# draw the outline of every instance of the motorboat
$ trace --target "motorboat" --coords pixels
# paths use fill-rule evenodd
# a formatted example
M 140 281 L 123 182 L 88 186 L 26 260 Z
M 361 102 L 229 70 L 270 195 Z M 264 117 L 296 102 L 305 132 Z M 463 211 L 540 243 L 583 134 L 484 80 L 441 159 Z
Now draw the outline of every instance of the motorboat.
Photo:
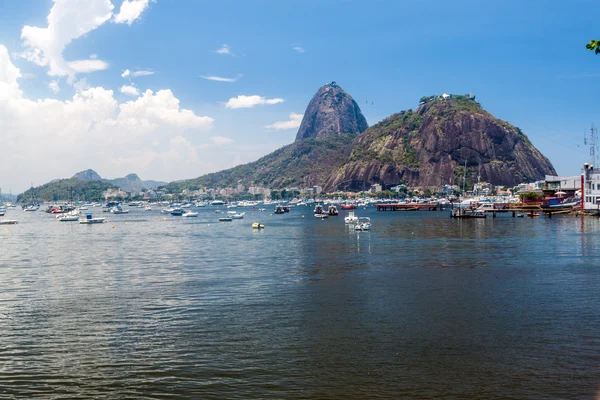
M 196 203 L 196 207 L 206 207 L 207 205 L 207 203 L 205 202 L 200 202 L 200 201 Z
M 183 216 L 184 212 L 183 209 L 179 208 L 175 208 L 171 210 L 170 213 L 173 216 Z
M 274 211 L 274 214 L 283 214 L 285 212 L 282 206 L 280 205 L 278 205 Z
M 355 224 L 359 222 L 359 217 L 355 216 L 354 212 L 349 212 L 349 213 L 344 219 L 345 223 L 348 224 Z
M 16 220 L 0 220 L 0 225 L 11 225 L 18 224 L 18 221 Z
M 194 212 L 190 210 L 186 210 L 182 215 L 182 217 L 198 217 L 198 212 Z
M 259 212 L 263 212 L 267 210 L 264 208 L 259 208 L 258 210 Z
M 215 200 L 211 202 L 211 205 L 215 206 L 219 205 L 223 205 L 226 203 L 223 201 L 219 200 Z
M 259 223 L 260 222 L 255 222 L 252 224 L 252 228 L 255 229 L 264 229 L 264 225 Z
M 360 217 L 358 222 L 355 226 L 354 229 L 358 231 L 366 231 L 371 229 L 371 225 L 370 218 L 368 217 Z
M 335 216 L 339 215 L 339 211 L 338 211 L 336 206 L 334 205 L 330 205 L 328 208 L 328 212 L 327 212 L 329 216 Z
M 123 210 L 121 206 L 115 206 L 117 207 L 113 207 L 110 212 L 113 214 L 117 215 L 120 214 L 128 214 L 129 212 L 129 210 Z
M 319 214 L 315 214 L 313 215 L 317 218 L 324 219 L 328 218 L 329 215 L 325 213 L 321 213 Z
M 233 219 L 243 219 L 245 214 L 245 212 L 241 212 L 243 213 L 235 213 L 228 215 Z
M 350 202 L 346 202 L 342 204 L 340 206 L 342 210 L 353 210 L 357 208 L 357 205 L 354 203 Z
M 326 213 L 322 205 L 321 204 L 317 204 L 314 209 L 313 212 L 313 214 L 317 215 L 326 214 Z
M 221 222 L 231 222 L 232 220 L 232 218 L 228 216 L 224 217 L 220 217 L 218 220 Z
M 74 222 L 79 220 L 79 216 L 78 215 L 66 214 L 62 214 L 64 215 L 59 215 L 56 217 L 57 221 L 64 222 Z
M 85 218 L 80 218 L 79 221 L 80 224 L 85 224 L 89 225 L 94 224 L 98 224 L 105 223 L 107 219 L 103 218 L 94 218 L 91 213 L 87 213 Z
M 144 209 L 146 211 L 152 211 L 152 207 L 150 205 L 146 205 Z

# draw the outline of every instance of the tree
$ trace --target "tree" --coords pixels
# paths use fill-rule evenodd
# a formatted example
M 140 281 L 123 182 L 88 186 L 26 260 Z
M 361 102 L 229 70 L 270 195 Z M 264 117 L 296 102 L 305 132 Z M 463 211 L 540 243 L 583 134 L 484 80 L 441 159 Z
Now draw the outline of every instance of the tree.
M 594 51 L 596 55 L 597 54 L 600 53 L 600 40 L 590 40 L 590 41 L 586 46 L 587 49 L 591 51 Z

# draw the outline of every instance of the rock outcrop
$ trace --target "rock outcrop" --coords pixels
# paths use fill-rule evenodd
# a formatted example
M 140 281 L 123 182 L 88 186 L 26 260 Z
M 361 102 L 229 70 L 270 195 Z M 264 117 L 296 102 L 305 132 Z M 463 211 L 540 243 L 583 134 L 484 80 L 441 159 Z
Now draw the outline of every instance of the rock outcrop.
M 320 88 L 310 101 L 304 114 L 304 116 L 296 137 L 296 141 L 312 138 L 317 139 L 333 135 L 354 134 L 360 134 L 368 128 L 367 122 L 358 105 L 349 94 L 334 82 Z
M 498 185 L 514 186 L 519 183 L 543 179 L 546 174 L 555 175 L 555 171 L 550 161 L 537 150 L 522 131 L 508 123 L 494 117 L 469 96 L 453 96 L 446 98 L 434 98 L 419 106 L 414 112 L 410 110 L 395 114 L 373 126 L 354 140 L 348 161 L 329 176 L 323 185 L 327 190 L 344 189 L 362 189 L 378 182 L 384 187 L 404 183 L 410 186 L 431 187 L 440 187 L 446 184 L 461 185 L 465 174 L 468 187 L 479 180 Z

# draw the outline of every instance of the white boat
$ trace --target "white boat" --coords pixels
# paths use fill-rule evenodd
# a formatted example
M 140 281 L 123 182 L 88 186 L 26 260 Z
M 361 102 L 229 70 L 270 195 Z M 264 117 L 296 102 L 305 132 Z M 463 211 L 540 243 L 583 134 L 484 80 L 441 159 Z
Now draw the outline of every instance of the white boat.
M 116 214 L 128 214 L 129 212 L 129 210 L 123 210 L 119 205 L 118 207 L 114 207 L 111 209 L 111 213 Z
M 230 214 L 230 217 L 233 219 L 243 219 L 245 214 L 244 212 L 242 213 L 238 213 Z
M 215 200 L 211 202 L 211 205 L 215 206 L 218 205 L 224 205 L 225 203 L 223 201 L 219 200 Z
M 355 216 L 354 212 L 351 211 L 344 219 L 345 223 L 348 224 L 355 224 L 359 222 L 359 217 Z
M 152 209 L 152 207 L 148 205 L 146 205 L 144 209 L 146 211 L 151 211 Z
M 77 221 L 79 220 L 79 216 L 75 215 L 62 214 L 64 215 L 59 215 L 55 218 L 59 221 L 62 222 L 66 222 Z
M 369 230 L 371 229 L 371 225 L 370 218 L 368 217 L 361 217 L 360 216 L 359 221 L 355 226 L 354 229 L 358 231 L 364 231 Z
M 0 225 L 11 225 L 18 224 L 18 221 L 16 220 L 0 220 Z
M 91 213 L 87 213 L 85 218 L 80 218 L 79 221 L 80 224 L 89 224 L 87 225 L 94 224 L 98 224 L 105 223 L 107 219 L 103 218 L 93 218 L 93 217 Z
M 79 207 L 79 210 L 88 210 L 88 207 L 86 206 L 83 206 Z
M 182 217 L 198 217 L 198 212 L 194 212 L 190 210 L 186 210 L 182 215 Z
M 206 207 L 207 205 L 207 203 L 205 202 L 197 202 L 196 205 L 196 207 Z
M 231 222 L 232 220 L 232 218 L 230 217 L 222 217 L 218 219 L 221 222 Z
M 320 214 L 314 214 L 315 217 L 320 219 L 324 219 L 328 218 L 329 215 L 328 214 L 324 214 L 323 212 L 323 214 L 319 213 Z

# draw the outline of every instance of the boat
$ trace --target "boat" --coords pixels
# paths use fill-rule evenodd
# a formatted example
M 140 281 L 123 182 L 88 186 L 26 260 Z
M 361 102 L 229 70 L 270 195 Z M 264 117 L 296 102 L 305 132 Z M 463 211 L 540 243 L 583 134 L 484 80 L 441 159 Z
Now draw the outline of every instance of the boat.
M 245 212 L 241 213 L 235 213 L 228 215 L 233 219 L 243 219 L 245 214 Z
M 368 217 L 360 217 L 358 222 L 355 226 L 354 229 L 358 231 L 366 231 L 371 229 L 371 225 L 370 218 Z
M 355 216 L 354 212 L 349 212 L 349 213 L 344 219 L 345 223 L 348 224 L 355 224 L 359 222 L 359 217 Z
M 79 220 L 79 216 L 77 215 L 64 214 L 63 215 L 59 215 L 55 218 L 59 221 L 62 222 L 74 222 Z
M 85 218 L 80 218 L 79 221 L 80 224 L 85 224 L 89 225 L 94 224 L 98 224 L 105 223 L 107 219 L 103 218 L 94 218 L 91 213 L 87 213 Z
M 252 224 L 252 228 L 255 229 L 264 229 L 264 225 L 259 223 L 260 222 L 255 222 Z
M 328 212 L 327 212 L 329 216 L 335 216 L 339 215 L 339 211 L 338 211 L 336 206 L 334 205 L 330 205 L 328 208 Z
M 323 214 L 315 214 L 313 215 L 317 218 L 324 219 L 328 218 L 329 215 L 325 213 L 321 213 Z
M 264 208 L 259 208 L 258 210 L 259 212 L 263 212 L 267 210 Z
M 149 205 L 146 205 L 144 209 L 146 211 L 151 211 L 152 209 L 153 208 Z
M 172 210 L 171 208 L 170 214 L 173 216 L 183 216 L 184 212 L 183 209 L 179 208 L 173 208 Z
M 349 202 L 348 201 L 342 204 L 341 205 L 341 209 L 344 210 L 353 210 L 357 208 L 357 207 L 355 203 Z
M 282 214 L 286 211 L 284 211 L 282 206 L 280 205 L 278 205 L 274 211 L 274 214 Z
M 220 217 L 218 220 L 221 222 L 231 222 L 232 220 L 232 218 L 228 216 L 224 217 Z
M 206 207 L 207 205 L 207 203 L 205 202 L 200 202 L 200 201 L 196 203 L 196 207 Z
M 190 210 L 186 210 L 182 215 L 182 217 L 198 217 L 198 212 L 194 212 Z
M 313 214 L 317 215 L 326 214 L 326 213 L 322 205 L 321 204 L 317 204 L 314 209 L 313 212 Z
M 211 205 L 215 206 L 218 205 L 223 205 L 226 203 L 223 201 L 219 200 L 215 200 L 211 202 Z
M 486 212 L 482 210 L 474 209 L 469 209 L 457 208 L 452 210 L 451 217 L 454 218 L 461 219 L 482 218 L 486 218 Z
M 18 224 L 18 221 L 16 220 L 0 220 L 0 225 L 11 225 Z
M 117 215 L 118 214 L 128 214 L 129 212 L 129 210 L 123 210 L 121 206 L 115 206 L 117 207 L 113 207 L 110 212 L 113 214 Z

